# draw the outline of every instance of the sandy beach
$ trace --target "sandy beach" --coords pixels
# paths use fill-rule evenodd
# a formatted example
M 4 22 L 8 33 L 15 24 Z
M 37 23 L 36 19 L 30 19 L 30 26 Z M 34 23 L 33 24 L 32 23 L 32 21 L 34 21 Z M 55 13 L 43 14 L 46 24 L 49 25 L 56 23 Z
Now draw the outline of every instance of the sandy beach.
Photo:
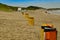
M 56 28 L 58 32 L 57 36 L 57 40 L 60 40 L 60 26 L 59 28 L 60 24 L 60 15 L 57 15 L 45 13 L 45 10 L 33 10 L 35 11 L 31 10 L 30 12 L 30 10 L 24 13 L 28 13 L 30 15 L 28 16 L 34 17 L 34 23 L 35 21 L 34 26 L 32 26 L 28 25 L 28 22 L 24 17 L 21 12 L 6 12 L 0 11 L 0 40 L 40 40 L 40 29 L 41 25 L 45 23 L 52 24 L 53 24 L 55 28 Z

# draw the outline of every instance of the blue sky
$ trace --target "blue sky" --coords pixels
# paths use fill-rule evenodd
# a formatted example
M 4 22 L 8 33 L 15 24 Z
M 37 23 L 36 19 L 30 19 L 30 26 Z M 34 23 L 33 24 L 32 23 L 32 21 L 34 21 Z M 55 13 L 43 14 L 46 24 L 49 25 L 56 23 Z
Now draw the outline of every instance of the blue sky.
M 30 6 L 37 6 L 47 8 L 60 8 L 60 0 L 0 0 L 0 3 L 2 3 L 13 6 L 25 7 Z

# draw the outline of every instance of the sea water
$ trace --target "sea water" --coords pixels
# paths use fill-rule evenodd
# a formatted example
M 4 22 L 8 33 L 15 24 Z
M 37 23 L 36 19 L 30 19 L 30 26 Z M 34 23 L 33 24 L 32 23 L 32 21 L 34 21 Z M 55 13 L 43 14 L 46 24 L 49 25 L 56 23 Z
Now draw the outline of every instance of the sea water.
M 60 10 L 51 10 L 53 11 L 48 11 L 48 13 L 53 14 L 60 15 Z

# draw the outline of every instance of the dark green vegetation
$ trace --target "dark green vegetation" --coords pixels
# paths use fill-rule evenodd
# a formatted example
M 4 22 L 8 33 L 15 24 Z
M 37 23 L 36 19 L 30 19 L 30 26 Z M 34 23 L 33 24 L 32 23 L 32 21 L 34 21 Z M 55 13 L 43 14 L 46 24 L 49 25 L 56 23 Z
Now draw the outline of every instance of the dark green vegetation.
M 0 3 L 0 10 L 5 11 L 16 11 L 18 7 L 9 6 L 4 4 Z
M 17 11 L 18 7 L 10 6 L 9 6 L 5 4 L 0 3 L 0 10 L 5 11 Z M 24 10 L 32 10 L 41 9 L 45 9 L 45 8 L 34 6 L 30 6 L 28 7 L 21 7 L 23 11 Z
M 28 6 L 30 7 L 22 8 L 24 11 L 24 9 L 29 10 L 33 10 L 42 9 L 46 9 L 42 7 L 32 6 Z
M 13 6 L 9 6 L 5 4 L 0 3 L 0 10 L 5 11 L 17 11 L 18 7 Z M 23 11 L 24 10 L 33 10 L 42 9 L 47 9 L 45 8 L 41 7 L 33 6 L 30 6 L 26 7 L 21 7 Z M 50 8 L 48 9 L 46 10 L 60 10 L 60 8 Z

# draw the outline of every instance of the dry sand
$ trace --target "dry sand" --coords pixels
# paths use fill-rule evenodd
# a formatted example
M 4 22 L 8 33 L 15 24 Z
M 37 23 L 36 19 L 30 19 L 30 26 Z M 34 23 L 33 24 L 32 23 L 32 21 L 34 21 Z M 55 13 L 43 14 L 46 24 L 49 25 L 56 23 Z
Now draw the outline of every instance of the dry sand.
M 56 28 L 58 32 L 57 37 L 58 40 L 60 39 L 60 29 L 59 31 L 60 27 L 59 28 L 60 24 L 60 15 L 49 14 L 45 13 L 42 9 L 42 11 L 40 10 L 36 10 L 34 11 L 28 11 L 27 13 L 31 16 L 35 18 L 35 25 L 34 26 L 30 26 L 29 27 L 28 22 L 21 13 L 22 12 L 6 12 L 0 11 L 0 40 L 40 40 L 40 30 L 41 24 L 46 23 L 53 24 L 55 28 Z

